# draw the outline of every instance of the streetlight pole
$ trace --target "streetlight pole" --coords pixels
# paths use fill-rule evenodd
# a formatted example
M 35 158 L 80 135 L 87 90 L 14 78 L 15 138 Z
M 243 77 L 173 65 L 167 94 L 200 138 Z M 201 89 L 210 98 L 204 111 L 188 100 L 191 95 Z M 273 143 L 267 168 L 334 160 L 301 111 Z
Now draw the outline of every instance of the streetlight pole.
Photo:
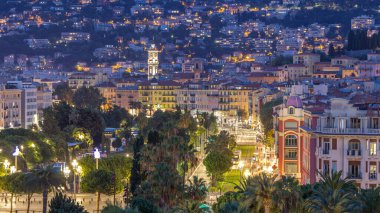
M 68 178 L 70 173 L 70 169 L 67 167 L 65 167 L 63 171 L 66 182 L 66 185 L 68 185 Z
M 98 149 L 99 148 L 95 148 L 94 155 L 95 160 L 96 158 L 96 170 L 100 169 L 99 168 L 98 161 L 100 158 L 100 153 Z
M 18 155 L 19 157 L 20 151 L 18 147 L 17 145 L 13 154 L 14 157 L 15 155 L 15 169 L 17 172 L 17 163 L 18 157 L 17 159 Z
M 76 199 L 76 170 L 78 166 L 78 162 L 74 159 L 72 163 L 73 169 L 74 183 L 74 199 Z
M 99 148 L 95 148 L 94 155 L 95 160 L 96 158 L 96 170 L 100 169 L 99 168 L 98 161 L 100 158 L 100 153 L 98 149 Z M 100 195 L 98 191 L 97 193 L 98 200 L 97 203 L 97 212 L 99 212 L 99 203 Z

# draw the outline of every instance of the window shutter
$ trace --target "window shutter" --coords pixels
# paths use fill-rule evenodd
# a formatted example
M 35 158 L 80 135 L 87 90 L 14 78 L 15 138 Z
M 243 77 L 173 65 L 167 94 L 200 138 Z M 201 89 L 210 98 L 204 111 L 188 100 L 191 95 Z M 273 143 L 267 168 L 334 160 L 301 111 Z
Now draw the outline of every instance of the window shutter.
M 332 150 L 337 150 L 337 139 L 332 139 Z

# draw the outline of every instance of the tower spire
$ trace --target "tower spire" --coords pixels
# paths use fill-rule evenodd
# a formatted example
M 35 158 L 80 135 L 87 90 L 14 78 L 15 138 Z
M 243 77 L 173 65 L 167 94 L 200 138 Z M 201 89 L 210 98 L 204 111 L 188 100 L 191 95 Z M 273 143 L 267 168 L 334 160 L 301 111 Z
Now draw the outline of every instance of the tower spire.
M 155 44 L 152 44 L 150 48 L 148 50 L 148 80 L 150 80 L 154 78 L 158 73 L 159 60 L 158 59 L 158 54 L 160 51 L 156 48 Z

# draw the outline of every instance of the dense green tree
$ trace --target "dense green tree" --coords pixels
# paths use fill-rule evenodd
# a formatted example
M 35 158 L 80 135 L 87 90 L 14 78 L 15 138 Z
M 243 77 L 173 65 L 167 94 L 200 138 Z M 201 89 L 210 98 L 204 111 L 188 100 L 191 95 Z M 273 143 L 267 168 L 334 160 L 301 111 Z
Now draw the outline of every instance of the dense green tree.
M 208 190 L 206 184 L 205 180 L 196 176 L 193 176 L 193 180 L 188 180 L 188 184 L 185 187 L 185 194 L 184 192 L 185 199 L 188 199 L 196 201 L 203 201 L 206 199 Z
M 23 191 L 23 183 L 22 185 L 23 179 L 23 173 L 14 173 L 9 175 L 1 177 L 1 189 L 11 194 L 10 199 L 11 204 L 10 208 L 10 212 L 12 212 L 13 208 L 13 201 L 14 197 L 22 193 Z
M 154 204 L 150 201 L 140 196 L 136 196 L 138 197 L 134 197 L 131 203 L 131 207 L 138 210 L 139 212 L 144 213 L 157 213 L 159 212 L 159 208 Z
M 97 193 L 97 212 L 99 212 L 100 196 L 100 194 L 104 194 L 109 195 L 113 194 L 114 190 L 113 183 L 113 173 L 106 170 L 96 170 L 89 172 L 83 176 L 81 184 L 82 190 L 83 192 L 88 193 Z
M 138 137 L 140 138 L 137 138 L 133 145 L 133 162 L 130 179 L 131 190 L 132 194 L 135 194 L 135 190 L 138 188 L 142 181 L 141 167 L 140 163 L 141 165 L 140 159 L 141 161 L 141 152 L 144 146 L 144 141 L 143 137 Z
M 359 198 L 362 204 L 363 209 L 362 210 L 363 213 L 375 213 L 380 212 L 380 187 L 376 188 L 366 189 L 361 189 L 359 192 Z
M 131 174 L 132 162 L 130 158 L 120 155 L 113 155 L 115 156 L 110 156 L 106 158 L 101 158 L 99 161 L 99 169 L 115 174 L 115 181 L 116 191 L 117 193 L 121 192 L 124 188 L 124 183 L 128 182 L 129 179 Z M 96 171 L 96 164 L 95 159 L 91 156 L 87 156 L 85 157 L 84 157 L 79 160 L 79 164 L 82 168 L 83 176 L 87 176 L 88 174 L 93 172 Z
M 313 188 L 313 193 L 306 201 L 306 208 L 311 212 L 321 212 L 325 213 L 336 212 L 360 212 L 360 202 L 356 198 L 356 187 L 353 180 L 342 179 L 342 171 L 330 175 L 325 175 L 321 174 L 322 178 L 318 185 Z
M 293 211 L 298 210 L 302 212 L 303 203 L 302 197 L 301 188 L 298 181 L 293 177 L 290 177 L 285 176 L 281 177 L 277 182 L 276 180 L 275 186 L 276 190 L 273 194 L 273 203 L 275 207 L 281 211 L 281 212 L 286 213 Z
M 21 153 L 18 158 L 18 169 L 25 170 L 39 164 L 51 162 L 56 156 L 55 149 L 55 144 L 48 138 L 44 135 L 39 132 L 35 132 L 31 130 L 27 129 L 5 129 L 0 132 L 0 147 L 2 150 L 0 156 L 13 161 L 15 157 L 11 156 L 14 151 L 16 146 L 18 146 Z
M 71 117 L 71 121 L 74 126 L 83 128 L 89 131 L 94 142 L 94 146 L 99 147 L 102 142 L 103 138 L 103 132 L 105 128 L 105 124 L 102 116 L 100 112 L 97 110 L 89 108 L 81 108 L 71 112 L 73 113 L 69 116 Z
M 227 155 L 227 156 L 232 158 L 232 154 L 233 154 L 231 150 L 233 150 L 236 146 L 236 138 L 232 135 L 231 135 L 226 131 L 222 131 L 217 135 L 211 136 L 209 143 L 208 142 L 205 149 L 206 151 L 206 153 L 213 152 L 219 152 Z
M 264 128 L 264 132 L 266 133 L 273 129 L 273 107 L 274 107 L 282 103 L 282 99 L 275 99 L 264 104 L 261 111 L 260 112 L 260 119 L 262 123 Z
M 22 174 L 20 178 L 20 186 L 23 194 L 26 195 L 27 201 L 27 212 L 29 212 L 30 207 L 30 203 L 33 195 L 41 192 L 41 190 L 39 186 L 39 180 L 35 173 L 24 173 L 26 174 Z
M 213 208 L 214 212 L 219 212 L 219 210 L 223 209 L 223 208 L 227 203 L 240 202 L 241 202 L 244 197 L 245 186 L 244 188 L 243 186 L 244 190 L 236 192 L 234 192 L 230 191 L 225 193 L 217 198 L 217 202 L 213 204 Z M 239 188 L 240 186 L 236 187 Z M 245 178 L 244 181 L 246 181 Z
M 104 120 L 107 127 L 118 128 L 122 126 L 120 126 L 123 120 L 124 121 L 125 121 L 126 128 L 131 127 L 132 125 L 133 118 L 125 109 L 118 106 L 113 106 L 111 109 L 102 113 L 103 117 Z
M 57 192 L 53 198 L 51 200 L 49 204 L 49 213 L 64 213 L 68 212 L 73 213 L 87 213 L 83 206 L 82 206 L 77 202 L 73 199 L 67 196 L 60 192 Z
M 169 164 L 164 162 L 162 162 L 155 165 L 153 170 L 147 178 L 146 182 L 150 184 L 152 192 L 157 204 L 162 207 L 166 208 L 170 208 L 177 204 L 182 195 L 182 181 L 178 171 Z
M 47 207 L 48 195 L 49 191 L 54 190 L 56 190 L 61 187 L 64 186 L 65 182 L 65 178 L 64 178 L 63 174 L 57 172 L 53 170 L 53 167 L 48 166 L 50 167 L 40 168 L 33 171 L 37 179 L 37 185 L 42 193 L 43 199 L 43 213 L 47 213 Z
M 101 95 L 98 89 L 97 89 L 93 87 L 81 87 L 75 91 L 73 98 L 73 102 L 76 107 L 81 108 L 86 108 L 99 109 L 101 105 L 104 101 L 104 99 Z
M 248 177 L 243 187 L 244 193 L 243 203 L 246 208 L 251 211 L 259 211 L 264 210 L 265 213 L 270 213 L 270 209 L 273 204 L 273 195 L 277 193 L 275 178 L 276 180 L 276 176 L 264 173 L 260 173 L 259 175 L 252 177 Z
M 336 53 L 333 43 L 330 43 L 329 45 L 328 54 L 330 58 L 335 57 Z
M 230 169 L 232 165 L 232 157 L 224 154 L 220 152 L 212 151 L 206 156 L 206 157 L 203 162 L 206 168 L 207 172 L 211 177 L 211 185 L 214 186 L 216 185 L 216 181 L 222 179 L 224 173 L 225 173 L 230 170 Z
M 67 82 L 66 82 L 59 84 L 55 87 L 53 95 L 55 95 L 57 96 L 59 100 L 66 102 L 67 104 L 71 104 L 73 103 L 73 99 L 74 93 L 72 89 L 69 86 Z

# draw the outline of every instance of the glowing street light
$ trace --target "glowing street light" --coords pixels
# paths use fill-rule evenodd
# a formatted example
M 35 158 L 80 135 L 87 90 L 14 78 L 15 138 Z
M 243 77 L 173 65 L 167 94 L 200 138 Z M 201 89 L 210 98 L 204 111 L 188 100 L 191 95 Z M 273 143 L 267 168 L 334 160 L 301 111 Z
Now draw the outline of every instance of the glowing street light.
M 20 154 L 20 151 L 17 145 L 14 152 L 12 155 L 15 156 L 15 168 L 17 172 L 17 158 Z
M 99 158 L 100 160 L 100 153 L 98 149 L 99 148 L 95 148 L 94 155 L 95 160 L 96 158 L 96 169 L 98 169 L 99 168 L 98 163 Z
M 63 171 L 65 178 L 68 178 L 70 173 L 70 169 L 66 166 Z
M 3 164 L 4 164 L 4 167 L 7 174 L 8 169 L 10 165 L 10 162 L 6 159 Z
M 251 172 L 247 169 L 246 171 L 245 169 L 244 176 L 246 179 L 250 176 L 251 176 Z
M 11 166 L 10 169 L 10 173 L 12 174 L 16 172 L 16 170 L 15 166 Z

